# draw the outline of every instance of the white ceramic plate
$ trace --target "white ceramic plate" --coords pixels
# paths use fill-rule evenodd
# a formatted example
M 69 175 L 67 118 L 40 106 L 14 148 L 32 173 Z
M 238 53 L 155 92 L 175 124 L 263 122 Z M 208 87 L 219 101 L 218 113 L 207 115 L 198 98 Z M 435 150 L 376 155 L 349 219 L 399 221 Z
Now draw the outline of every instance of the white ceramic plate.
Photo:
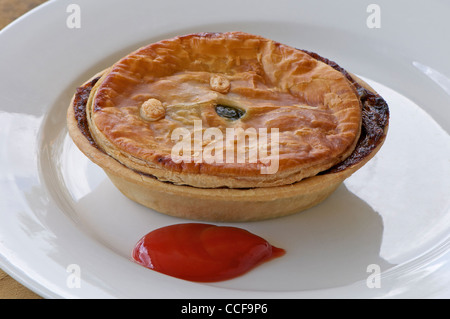
M 0 267 L 45 298 L 309 298 L 450 297 L 450 135 L 450 46 L 444 31 L 450 28 L 448 2 L 377 1 L 378 7 L 368 6 L 374 1 L 312 1 L 266 0 L 188 1 L 59 0 L 47 2 L 0 32 Z M 366 79 L 389 103 L 391 112 L 390 131 L 385 145 L 372 161 L 348 180 L 324 203 L 303 213 L 274 220 L 236 225 L 263 237 L 274 245 L 285 249 L 287 254 L 233 280 L 210 284 L 183 281 L 148 270 L 129 261 L 131 250 L 141 236 L 158 227 L 187 221 L 162 215 L 135 204 L 119 193 L 100 169 L 85 158 L 68 138 L 65 123 L 66 108 L 76 87 L 88 78 L 138 47 L 167 37 L 194 32 L 239 30 L 262 35 L 293 46 L 317 52 Z M 80 6 L 81 28 L 68 28 L 67 20 L 73 11 L 67 10 L 70 3 Z M 73 281 L 72 264 L 80 270 L 80 287 Z M 379 278 L 374 277 L 377 266 L 382 271 Z M 377 21 L 377 9 L 381 10 Z

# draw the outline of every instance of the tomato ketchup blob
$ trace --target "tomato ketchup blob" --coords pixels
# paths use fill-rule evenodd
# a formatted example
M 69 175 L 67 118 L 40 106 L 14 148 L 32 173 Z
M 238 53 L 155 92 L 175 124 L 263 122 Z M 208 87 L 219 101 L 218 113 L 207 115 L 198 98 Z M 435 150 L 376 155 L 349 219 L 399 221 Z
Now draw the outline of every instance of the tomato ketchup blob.
M 139 240 L 132 252 L 132 257 L 138 264 L 167 275 L 186 280 L 198 282 L 213 282 L 231 279 L 241 275 L 258 265 L 262 263 L 285 254 L 284 250 L 271 245 L 264 239 L 240 228 L 199 223 L 185 223 L 172 225 L 157 229 L 149 233 Z

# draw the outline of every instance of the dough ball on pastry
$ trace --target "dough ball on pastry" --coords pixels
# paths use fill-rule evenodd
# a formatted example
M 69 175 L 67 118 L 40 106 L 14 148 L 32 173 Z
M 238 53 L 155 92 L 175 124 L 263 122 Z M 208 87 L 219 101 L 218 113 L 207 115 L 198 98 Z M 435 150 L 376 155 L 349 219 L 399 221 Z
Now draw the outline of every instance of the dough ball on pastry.
M 146 101 L 141 105 L 140 112 L 141 117 L 145 120 L 150 121 L 156 121 L 160 119 L 165 117 L 166 111 L 160 100 L 152 98 Z
M 231 85 L 230 81 L 225 77 L 221 75 L 217 74 L 211 76 L 210 81 L 210 85 L 212 90 L 225 94 L 229 92 Z

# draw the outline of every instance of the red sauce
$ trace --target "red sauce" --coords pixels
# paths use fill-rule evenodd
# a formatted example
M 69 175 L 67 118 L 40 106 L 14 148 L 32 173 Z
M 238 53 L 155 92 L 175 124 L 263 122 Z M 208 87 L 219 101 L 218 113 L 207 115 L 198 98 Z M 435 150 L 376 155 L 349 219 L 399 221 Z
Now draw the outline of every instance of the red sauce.
M 144 236 L 135 246 L 132 256 L 137 263 L 161 273 L 182 279 L 199 282 L 212 282 L 230 279 L 243 274 L 258 265 L 271 259 L 284 255 L 285 251 L 271 245 L 264 239 L 240 228 L 219 226 L 199 223 L 187 223 L 185 224 L 177 224 L 161 228 L 153 231 Z

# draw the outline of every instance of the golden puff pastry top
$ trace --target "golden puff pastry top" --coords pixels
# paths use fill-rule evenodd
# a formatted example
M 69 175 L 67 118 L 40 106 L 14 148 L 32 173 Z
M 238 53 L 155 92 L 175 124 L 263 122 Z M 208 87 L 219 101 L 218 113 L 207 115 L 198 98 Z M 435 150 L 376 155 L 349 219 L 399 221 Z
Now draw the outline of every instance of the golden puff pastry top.
M 87 110 L 92 135 L 105 152 L 133 170 L 152 175 L 161 180 L 201 187 L 259 187 L 289 184 L 314 175 L 335 165 L 351 154 L 359 137 L 361 124 L 361 105 L 355 89 L 345 76 L 328 65 L 313 58 L 302 51 L 262 37 L 240 32 L 191 34 L 153 43 L 130 54 L 108 69 L 92 91 Z M 279 131 L 278 171 L 273 174 L 261 174 L 261 167 L 269 164 L 259 161 L 255 163 L 177 162 L 172 159 L 171 152 L 176 142 L 170 137 L 176 128 L 187 128 L 194 134 L 194 121 L 201 121 L 203 131 L 209 128 L 219 128 L 224 134 L 227 128 L 257 129 L 266 128 L 268 132 L 275 128 Z M 218 104 L 236 107 L 246 112 L 240 119 L 232 120 L 219 116 L 215 108 Z M 223 143 L 223 153 L 227 146 Z

